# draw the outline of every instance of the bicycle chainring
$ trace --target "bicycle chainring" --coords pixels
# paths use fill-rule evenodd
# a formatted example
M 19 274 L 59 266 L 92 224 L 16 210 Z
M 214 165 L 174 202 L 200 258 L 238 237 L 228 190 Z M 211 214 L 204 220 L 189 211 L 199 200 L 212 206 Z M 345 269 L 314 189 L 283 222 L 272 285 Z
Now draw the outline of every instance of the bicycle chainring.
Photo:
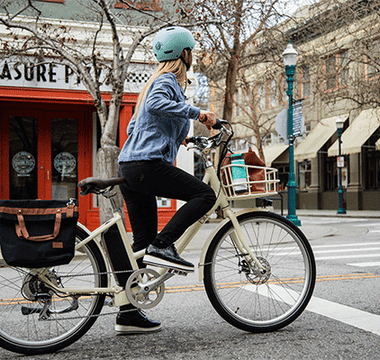
M 165 290 L 165 286 L 164 282 L 160 283 L 154 283 L 154 281 L 160 277 L 159 273 L 152 269 L 145 268 L 143 269 L 139 269 L 132 273 L 127 282 L 125 289 L 126 295 L 131 304 L 138 308 L 143 309 L 148 309 L 154 307 L 162 300 Z

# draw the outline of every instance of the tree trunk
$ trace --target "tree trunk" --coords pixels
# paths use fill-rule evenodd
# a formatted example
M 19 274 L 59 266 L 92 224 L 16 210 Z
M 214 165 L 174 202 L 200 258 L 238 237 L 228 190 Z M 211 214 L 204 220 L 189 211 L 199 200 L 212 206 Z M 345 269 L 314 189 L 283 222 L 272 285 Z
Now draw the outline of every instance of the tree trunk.
M 106 179 L 107 178 L 116 177 L 118 173 L 118 169 L 119 167 L 117 161 L 120 150 L 117 146 L 109 146 L 100 148 L 97 153 L 97 177 Z M 101 225 L 112 217 L 112 209 L 108 200 L 102 196 L 99 196 L 99 207 L 100 219 Z M 120 191 L 119 186 L 116 186 L 114 190 L 116 190 L 117 194 L 115 198 L 116 203 L 119 208 L 123 208 L 123 198 Z
M 226 76 L 226 80 L 225 99 L 223 113 L 223 119 L 230 121 L 232 120 L 234 100 L 234 96 L 236 91 L 236 83 L 238 67 L 238 63 L 237 56 L 233 53 L 229 61 Z

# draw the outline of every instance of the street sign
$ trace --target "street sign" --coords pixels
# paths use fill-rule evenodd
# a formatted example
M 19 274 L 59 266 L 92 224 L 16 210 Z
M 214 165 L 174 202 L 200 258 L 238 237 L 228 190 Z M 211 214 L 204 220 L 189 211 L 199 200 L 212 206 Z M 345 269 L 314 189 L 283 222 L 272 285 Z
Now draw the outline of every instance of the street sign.
M 337 167 L 339 168 L 343 168 L 344 166 L 344 156 L 338 156 L 337 159 Z
M 298 101 L 293 104 L 293 134 L 295 137 L 300 136 L 304 133 L 304 126 L 305 120 L 302 114 L 302 101 Z M 285 139 L 286 144 L 288 140 L 288 109 L 284 109 L 275 117 L 275 128 L 278 134 Z
M 277 132 L 285 141 L 285 143 L 288 143 L 288 128 L 287 124 L 288 114 L 288 110 L 286 109 L 284 109 L 276 116 L 275 121 L 275 128 Z
M 304 119 L 302 115 L 303 106 L 302 101 L 302 100 L 294 103 L 293 104 L 293 134 L 295 137 L 299 136 L 303 136 L 302 135 L 304 131 Z

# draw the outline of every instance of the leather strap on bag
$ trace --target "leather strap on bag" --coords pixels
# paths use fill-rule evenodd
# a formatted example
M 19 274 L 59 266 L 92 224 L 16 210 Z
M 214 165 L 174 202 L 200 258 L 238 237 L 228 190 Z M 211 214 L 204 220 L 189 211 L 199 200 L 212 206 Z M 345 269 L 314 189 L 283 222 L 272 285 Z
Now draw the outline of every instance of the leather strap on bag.
M 68 204 L 67 207 L 61 208 L 50 208 L 46 209 L 40 208 L 12 208 L 0 207 L 0 212 L 10 214 L 17 215 L 18 223 L 15 224 L 16 232 L 17 236 L 20 238 L 32 241 L 44 241 L 51 240 L 57 237 L 59 233 L 61 224 L 62 213 L 66 213 L 66 218 L 73 217 L 74 211 L 78 211 L 78 207 L 77 207 L 72 204 Z M 26 228 L 25 220 L 23 215 L 50 215 L 55 213 L 55 220 L 54 229 L 52 234 L 37 236 L 30 236 Z

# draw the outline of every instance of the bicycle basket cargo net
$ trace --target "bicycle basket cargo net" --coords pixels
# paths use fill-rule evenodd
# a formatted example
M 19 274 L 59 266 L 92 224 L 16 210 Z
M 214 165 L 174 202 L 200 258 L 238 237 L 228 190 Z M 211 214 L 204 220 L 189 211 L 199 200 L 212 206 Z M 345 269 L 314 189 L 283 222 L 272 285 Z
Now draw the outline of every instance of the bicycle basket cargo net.
M 74 256 L 75 238 L 75 233 L 77 222 L 79 215 L 77 201 L 73 199 L 69 200 L 4 200 L 0 201 L 0 243 L 2 255 L 4 260 L 8 265 L 13 266 L 32 268 L 48 267 L 58 265 L 66 264 L 70 262 Z
M 221 170 L 222 185 L 228 197 L 238 199 L 246 199 L 277 194 L 279 180 L 277 176 L 278 172 L 277 169 L 266 167 L 264 162 L 257 156 L 255 152 L 250 149 L 248 152 L 240 154 L 228 154 L 222 163 Z

